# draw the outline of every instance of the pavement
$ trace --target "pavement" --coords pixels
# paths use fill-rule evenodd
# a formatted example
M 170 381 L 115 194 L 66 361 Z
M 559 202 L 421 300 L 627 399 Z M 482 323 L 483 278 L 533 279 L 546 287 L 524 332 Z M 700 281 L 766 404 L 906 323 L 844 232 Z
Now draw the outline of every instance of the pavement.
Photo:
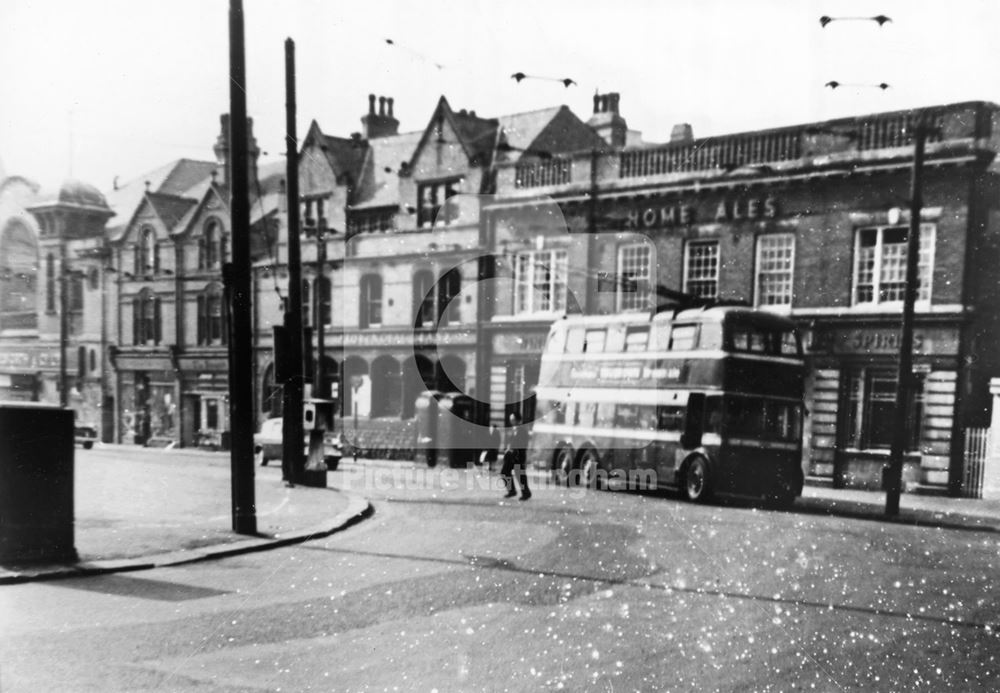
M 382 474 L 423 472 L 426 468 L 411 462 L 345 458 L 338 473 L 328 474 L 328 488 L 286 487 L 276 467 L 257 468 L 254 484 L 258 533 L 251 536 L 234 533 L 232 526 L 229 454 L 178 450 L 150 450 L 129 446 L 104 445 L 78 456 L 75 468 L 75 545 L 79 560 L 71 563 L 0 564 L 0 584 L 146 569 L 226 557 L 298 543 L 336 533 L 372 515 L 375 510 L 363 494 L 373 487 L 373 470 Z M 1000 532 L 1000 501 L 903 494 L 898 516 L 885 516 L 885 493 L 806 486 L 802 495 L 787 512 L 818 515 L 832 515 L 933 528 Z M 436 475 L 453 474 L 458 487 L 463 475 L 490 476 L 484 469 L 438 469 Z M 534 491 L 553 484 L 546 473 L 534 470 L 529 474 Z M 478 488 L 499 489 L 496 483 Z

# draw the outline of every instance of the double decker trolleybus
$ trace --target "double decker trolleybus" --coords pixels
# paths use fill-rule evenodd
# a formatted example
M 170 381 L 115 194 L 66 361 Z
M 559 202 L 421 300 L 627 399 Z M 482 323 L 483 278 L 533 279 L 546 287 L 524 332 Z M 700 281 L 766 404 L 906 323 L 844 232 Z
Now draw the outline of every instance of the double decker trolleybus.
M 532 431 L 529 458 L 539 468 L 551 470 L 560 483 L 635 488 L 679 488 L 690 501 L 707 501 L 716 494 L 752 496 L 787 505 L 802 493 L 803 475 L 801 466 L 803 401 L 805 368 L 800 342 L 793 321 L 779 315 L 746 307 L 711 306 L 650 313 L 566 317 L 555 321 L 549 332 L 536 391 L 538 409 Z

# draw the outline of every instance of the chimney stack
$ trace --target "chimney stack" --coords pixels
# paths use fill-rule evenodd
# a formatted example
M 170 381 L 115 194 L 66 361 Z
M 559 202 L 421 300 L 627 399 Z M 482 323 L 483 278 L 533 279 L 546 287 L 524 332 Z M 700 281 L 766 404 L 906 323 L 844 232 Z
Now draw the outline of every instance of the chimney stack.
M 398 134 L 399 121 L 393 115 L 393 97 L 378 96 L 379 107 L 377 114 L 375 110 L 376 94 L 369 94 L 369 107 L 367 115 L 362 116 L 363 134 L 366 139 L 372 139 L 380 137 L 390 136 Z
M 606 94 L 595 94 L 593 98 L 594 113 L 587 123 L 595 132 L 613 147 L 625 147 L 628 128 L 625 119 L 621 117 L 619 110 L 620 94 L 616 92 L 611 92 Z
M 231 122 L 230 115 L 227 113 L 220 116 L 220 132 L 213 149 L 221 172 L 221 179 L 219 183 L 225 187 L 231 184 L 231 163 L 230 130 Z M 257 164 L 260 152 L 256 139 L 253 134 L 253 119 L 248 117 L 247 122 L 248 148 L 248 170 L 251 189 L 257 176 Z

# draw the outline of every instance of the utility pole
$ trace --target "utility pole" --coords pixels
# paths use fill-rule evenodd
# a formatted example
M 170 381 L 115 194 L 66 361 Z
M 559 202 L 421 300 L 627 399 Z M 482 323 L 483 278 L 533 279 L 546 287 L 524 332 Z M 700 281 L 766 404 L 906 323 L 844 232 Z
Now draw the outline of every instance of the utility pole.
M 911 179 L 910 216 L 907 240 L 906 273 L 902 319 L 892 442 L 889 463 L 885 473 L 886 504 L 885 513 L 890 516 L 898 515 L 900 507 L 900 497 L 902 484 L 903 459 L 909 436 L 908 415 L 912 392 L 912 357 L 914 310 L 918 286 L 918 271 L 921 209 L 922 205 L 922 174 L 925 144 L 928 127 L 923 113 L 918 113 L 914 130 L 914 150 Z
M 326 325 L 324 311 L 324 301 L 323 290 L 326 285 L 324 271 L 327 258 L 325 233 L 326 227 L 326 220 L 323 214 L 322 200 L 318 200 L 316 233 L 317 249 L 316 264 L 317 288 L 315 292 L 316 308 L 315 324 L 317 333 L 317 362 L 315 370 L 314 397 L 321 398 L 326 398 L 330 396 L 326 389 L 326 384 L 324 363 L 325 351 L 325 331 Z M 330 299 L 332 302 L 332 280 L 330 285 Z
M 61 408 L 67 408 L 69 404 L 67 366 L 67 352 L 69 327 L 68 316 L 68 290 L 69 272 L 66 245 L 65 220 L 60 228 L 59 305 L 60 351 L 60 373 L 59 377 L 60 399 Z
M 230 303 L 229 376 L 230 442 L 233 530 L 241 534 L 256 534 L 253 440 L 254 427 L 253 384 L 249 376 L 253 368 L 251 312 L 248 143 L 243 9 L 241 0 L 230 0 L 229 22 L 230 38 L 230 113 L 231 189 L 230 212 L 232 227 L 232 259 L 224 271 L 227 299 Z
M 286 90 L 286 171 L 288 209 L 287 218 L 287 260 L 289 275 L 288 302 L 285 308 L 284 324 L 287 343 L 283 358 L 287 360 L 281 370 L 286 374 L 283 389 L 282 468 L 286 482 L 293 483 L 301 479 L 305 469 L 303 411 L 303 368 L 302 305 L 301 295 L 302 281 L 300 235 L 300 221 L 296 113 L 295 66 L 295 46 L 292 38 L 287 38 L 285 44 Z

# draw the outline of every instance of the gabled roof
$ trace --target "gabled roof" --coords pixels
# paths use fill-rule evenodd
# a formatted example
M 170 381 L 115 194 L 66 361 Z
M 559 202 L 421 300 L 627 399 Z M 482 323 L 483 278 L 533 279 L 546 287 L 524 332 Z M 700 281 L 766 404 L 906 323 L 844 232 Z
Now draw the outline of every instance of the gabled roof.
M 499 122 L 495 119 L 484 119 L 466 111 L 454 112 L 444 96 L 441 97 L 427 125 L 421 135 L 420 140 L 411 155 L 410 166 L 414 166 L 419 153 L 434 134 L 436 122 L 441 118 L 446 119 L 458 136 L 459 142 L 470 161 L 477 160 L 481 163 L 487 163 L 494 146 Z
M 195 199 L 162 193 L 148 192 L 145 198 L 161 220 L 168 231 L 171 232 L 184 215 L 198 203 Z
M 367 142 L 359 138 L 344 138 L 326 135 L 322 132 L 317 122 L 313 120 L 302 146 L 302 152 L 315 143 L 324 152 L 327 162 L 339 183 L 346 175 L 352 184 L 356 183 L 360 177 L 366 156 Z
M 509 162 L 534 151 L 550 154 L 568 153 L 590 149 L 606 150 L 608 146 L 604 139 L 595 133 L 593 129 L 580 119 L 566 106 L 555 107 L 504 116 L 500 116 L 501 137 L 513 149 L 504 158 Z
M 353 192 L 351 207 L 356 210 L 399 205 L 399 174 L 401 167 L 409 161 L 424 132 L 418 131 L 398 135 L 375 138 L 368 142 L 368 152 L 362 174 Z
M 105 193 L 105 197 L 109 206 L 115 213 L 106 226 L 107 238 L 112 241 L 119 240 L 145 198 L 147 187 L 150 192 L 200 199 L 204 191 L 211 182 L 211 172 L 217 169 L 217 163 L 185 159 L 178 159 Z

